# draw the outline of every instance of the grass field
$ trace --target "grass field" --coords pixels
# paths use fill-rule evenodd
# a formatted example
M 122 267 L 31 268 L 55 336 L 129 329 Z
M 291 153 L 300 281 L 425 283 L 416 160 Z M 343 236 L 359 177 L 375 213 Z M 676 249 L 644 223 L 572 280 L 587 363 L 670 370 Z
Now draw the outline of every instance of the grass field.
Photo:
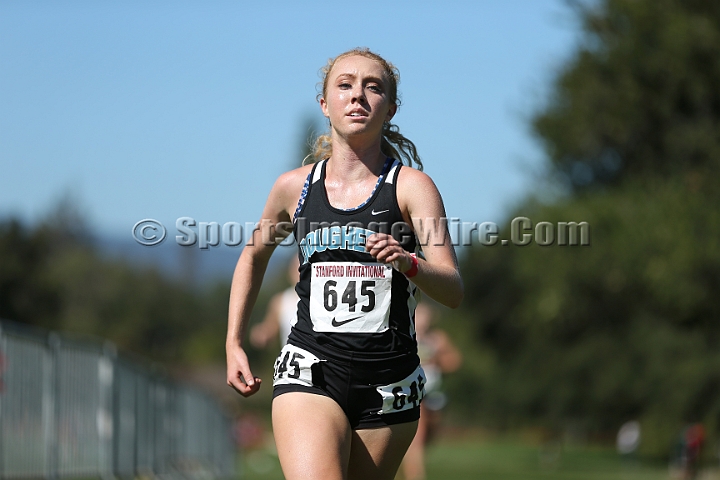
M 444 439 L 431 446 L 428 453 L 427 466 L 428 480 L 634 480 L 671 480 L 667 467 L 659 465 L 646 465 L 636 461 L 625 461 L 613 449 L 593 447 L 539 447 L 515 441 L 482 440 L 478 439 Z M 248 454 L 242 459 L 243 478 L 275 480 L 283 479 L 277 459 L 271 452 L 257 451 Z M 707 474 L 700 477 L 708 480 L 717 477 Z
M 481 479 L 504 480 L 655 480 L 668 480 L 669 476 L 667 468 L 644 465 L 637 462 L 623 461 L 614 450 L 586 447 L 563 447 L 545 448 L 517 443 L 477 441 L 451 441 L 447 440 L 430 450 L 427 463 L 428 479 L 449 479 L 460 480 Z

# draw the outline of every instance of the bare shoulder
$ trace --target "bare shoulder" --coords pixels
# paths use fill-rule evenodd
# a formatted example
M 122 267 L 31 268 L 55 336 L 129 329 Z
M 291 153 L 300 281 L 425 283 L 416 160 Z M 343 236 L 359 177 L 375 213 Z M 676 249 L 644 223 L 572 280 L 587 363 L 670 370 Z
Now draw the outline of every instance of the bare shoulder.
M 410 189 L 421 188 L 425 187 L 437 189 L 431 177 L 424 172 L 408 166 L 404 166 L 400 171 L 398 175 L 398 188 Z
M 291 170 L 280 175 L 275 182 L 272 188 L 271 195 L 271 199 L 282 205 L 283 209 L 290 213 L 292 213 L 300 197 L 303 187 L 308 176 L 312 169 L 312 165 L 307 165 Z
M 297 189 L 301 190 L 307 177 L 311 171 L 313 166 L 312 163 L 286 172 L 280 175 L 274 185 L 283 189 L 289 189 L 293 190 Z
M 402 210 L 412 216 L 420 206 L 434 206 L 433 210 L 444 210 L 440 193 L 436 185 L 430 176 L 423 172 L 410 167 L 403 167 L 398 174 L 397 187 L 397 194 L 399 204 Z

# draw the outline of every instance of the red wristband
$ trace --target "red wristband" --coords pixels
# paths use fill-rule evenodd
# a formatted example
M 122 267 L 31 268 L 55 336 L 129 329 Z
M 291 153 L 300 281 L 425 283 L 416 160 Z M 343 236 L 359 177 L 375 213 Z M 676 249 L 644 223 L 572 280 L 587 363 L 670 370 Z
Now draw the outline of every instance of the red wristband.
M 417 255 L 413 253 L 410 256 L 412 261 L 412 265 L 410 269 L 405 272 L 403 272 L 406 277 L 409 278 L 414 277 L 418 272 L 418 264 Z

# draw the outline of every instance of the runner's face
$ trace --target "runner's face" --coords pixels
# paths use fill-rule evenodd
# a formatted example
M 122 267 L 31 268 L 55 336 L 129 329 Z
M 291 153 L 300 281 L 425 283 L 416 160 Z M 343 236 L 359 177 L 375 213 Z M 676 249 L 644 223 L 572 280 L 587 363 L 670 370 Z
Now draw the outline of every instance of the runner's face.
M 327 90 L 320 103 L 324 115 L 329 118 L 333 129 L 342 136 L 348 136 L 360 134 L 366 134 L 377 136 L 381 136 L 383 123 L 390 120 L 398 107 L 389 101 L 388 82 L 381 65 L 377 61 L 361 56 L 355 55 L 339 59 L 328 74 Z

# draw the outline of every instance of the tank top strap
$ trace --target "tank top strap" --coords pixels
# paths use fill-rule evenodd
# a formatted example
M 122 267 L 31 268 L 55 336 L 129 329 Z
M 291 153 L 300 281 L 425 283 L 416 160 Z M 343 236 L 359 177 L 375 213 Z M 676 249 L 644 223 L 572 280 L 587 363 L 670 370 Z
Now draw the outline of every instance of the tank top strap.
M 326 160 L 323 160 L 314 164 L 314 165 L 307 177 L 303 186 L 300 198 L 299 198 L 297 206 L 293 215 L 293 222 L 294 224 L 304 204 L 310 188 L 311 183 L 313 184 L 317 182 L 321 177 L 322 167 Z
M 403 165 L 397 160 L 393 159 L 393 161 L 386 176 L 385 183 L 392 184 L 396 184 L 397 176 L 399 174 L 400 168 Z
M 316 165 L 311 173 L 312 175 L 312 184 L 314 184 L 318 182 L 322 177 L 324 172 L 325 165 L 327 161 L 328 160 L 324 159 L 316 164 Z

